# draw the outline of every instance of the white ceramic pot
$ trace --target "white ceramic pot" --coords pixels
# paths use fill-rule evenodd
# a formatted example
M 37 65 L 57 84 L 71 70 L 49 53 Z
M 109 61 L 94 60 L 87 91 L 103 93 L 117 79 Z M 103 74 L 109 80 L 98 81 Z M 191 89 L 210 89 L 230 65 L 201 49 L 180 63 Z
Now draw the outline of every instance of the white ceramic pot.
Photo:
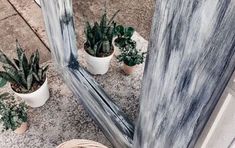
M 17 96 L 18 96 L 24 100 L 26 104 L 33 108 L 43 106 L 47 100 L 48 100 L 50 95 L 49 96 L 49 91 L 48 86 L 47 77 L 45 81 L 43 84 L 40 88 L 35 91 L 31 93 L 24 94 L 22 93 L 18 93 L 13 90 Z
M 89 54 L 85 51 L 85 57 L 87 65 L 87 68 L 89 72 L 95 75 L 98 74 L 104 74 L 108 71 L 110 63 L 111 60 L 114 54 L 114 51 L 110 56 L 104 57 L 95 57 Z

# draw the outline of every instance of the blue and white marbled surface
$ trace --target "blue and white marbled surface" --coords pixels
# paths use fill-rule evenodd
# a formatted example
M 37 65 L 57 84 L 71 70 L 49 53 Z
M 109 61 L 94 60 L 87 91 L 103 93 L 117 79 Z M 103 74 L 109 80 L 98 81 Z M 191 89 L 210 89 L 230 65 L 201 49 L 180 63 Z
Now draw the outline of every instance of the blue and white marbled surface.
M 146 61 L 144 77 L 142 89 L 140 113 L 135 133 L 134 144 L 134 148 L 180 148 L 193 147 L 199 135 L 202 130 L 225 87 L 234 70 L 235 62 L 235 0 L 157 0 L 149 46 L 149 53 Z

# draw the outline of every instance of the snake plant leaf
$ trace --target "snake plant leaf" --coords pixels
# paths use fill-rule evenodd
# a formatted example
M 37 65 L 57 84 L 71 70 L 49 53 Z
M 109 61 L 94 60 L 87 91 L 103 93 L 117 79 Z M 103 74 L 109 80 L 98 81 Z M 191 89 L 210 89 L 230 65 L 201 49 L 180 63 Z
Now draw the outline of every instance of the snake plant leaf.
M 18 73 L 21 79 L 21 85 L 26 88 L 27 84 L 27 80 L 26 77 L 27 77 L 24 72 L 23 70 L 18 70 Z
M 16 83 L 16 82 L 7 72 L 1 71 L 0 72 L 0 77 L 12 83 Z
M 37 49 L 35 53 L 36 53 L 35 61 L 34 66 L 35 70 L 37 70 L 39 69 L 39 67 L 40 55 L 38 49 Z M 38 71 L 36 71 L 36 72 L 37 72 Z
M 42 74 L 42 78 L 45 78 L 46 76 L 46 71 L 48 70 L 49 66 L 50 65 L 46 65 L 43 69 Z
M 36 80 L 37 81 L 39 82 L 40 80 L 38 75 L 34 72 L 32 74 L 33 76 Z
M 28 66 L 28 61 L 24 59 L 26 58 L 24 56 L 26 55 L 22 54 L 21 55 L 19 61 L 19 70 L 20 70 L 24 72 L 25 79 L 26 77 L 27 76 L 30 69 L 29 64 Z
M 22 78 L 19 74 L 19 72 L 11 67 L 7 66 L 3 66 L 3 70 L 4 69 L 6 73 L 8 73 L 9 76 L 13 79 L 14 79 L 14 83 L 16 83 L 20 85 L 24 85 L 23 80 L 22 82 Z
M 106 28 L 107 24 L 107 14 L 105 13 L 106 14 L 102 15 L 100 23 L 101 32 L 102 32 L 106 31 L 104 29 Z
M 43 71 L 44 70 L 40 69 L 38 71 L 38 76 L 41 81 L 43 79 L 42 75 L 43 77 Z
M 24 51 L 21 47 L 17 39 L 16 41 L 16 47 L 18 59 L 20 59 L 21 55 L 25 52 Z
M 27 89 L 30 90 L 32 86 L 33 79 L 33 75 L 32 72 L 28 75 L 27 80 Z
M 108 23 L 109 26 L 114 20 L 114 19 L 120 11 L 121 10 L 117 10 L 111 18 Z
M 10 59 L 4 54 L 2 50 L 0 50 L 0 62 L 4 63 L 5 64 L 9 65 L 16 69 L 16 65 L 15 67 L 14 63 L 12 63 Z
M 43 73 L 47 71 L 49 67 L 49 65 L 46 65 L 43 69 Z
M 88 53 L 93 56 L 96 56 L 95 51 L 93 49 L 95 48 L 91 49 L 91 47 L 88 47 L 87 50 Z
M 19 60 L 15 59 L 13 59 L 16 66 L 19 67 Z
M 102 49 L 104 53 L 108 53 L 109 52 L 111 47 L 110 48 L 110 44 L 108 40 L 107 40 L 103 42 L 102 43 Z
M 0 87 L 2 87 L 6 85 L 7 81 L 8 80 L 3 79 L 5 78 L 0 77 Z
M 101 41 L 99 40 L 102 39 L 103 36 L 101 30 L 101 29 L 98 23 L 96 22 L 95 22 L 93 30 L 94 32 L 95 37 L 94 35 L 95 39 L 95 42 Z

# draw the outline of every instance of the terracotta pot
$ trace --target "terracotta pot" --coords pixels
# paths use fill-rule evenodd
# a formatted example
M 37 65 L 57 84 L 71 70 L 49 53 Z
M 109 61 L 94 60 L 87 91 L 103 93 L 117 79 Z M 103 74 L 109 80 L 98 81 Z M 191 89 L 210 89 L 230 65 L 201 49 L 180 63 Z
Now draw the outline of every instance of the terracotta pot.
M 89 140 L 79 139 L 75 139 L 68 141 L 61 144 L 56 148 L 109 148 L 97 142 Z
M 39 107 L 44 105 L 49 98 L 50 94 L 49 96 L 49 90 L 48 86 L 47 77 L 45 81 L 43 84 L 40 88 L 35 91 L 31 93 L 25 93 L 27 94 L 19 93 L 16 92 L 12 89 L 14 91 L 16 95 L 23 99 L 28 106 L 29 104 L 29 106 L 34 108 Z
M 25 122 L 23 123 L 22 123 L 20 127 L 15 130 L 14 132 L 18 134 L 22 134 L 26 132 L 28 128 L 28 124 L 29 123 Z
M 136 66 L 129 66 L 125 64 L 123 64 L 123 71 L 128 75 L 133 74 L 136 68 Z

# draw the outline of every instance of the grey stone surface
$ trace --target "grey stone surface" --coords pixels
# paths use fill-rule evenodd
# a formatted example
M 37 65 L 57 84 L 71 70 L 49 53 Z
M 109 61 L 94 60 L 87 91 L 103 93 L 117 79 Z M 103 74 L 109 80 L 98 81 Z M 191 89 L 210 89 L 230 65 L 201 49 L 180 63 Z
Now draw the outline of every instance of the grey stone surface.
M 18 39 L 23 48 L 26 50 L 28 55 L 35 51 L 37 49 L 39 49 L 41 57 L 41 62 L 44 62 L 50 59 L 50 54 L 48 50 L 42 43 L 39 39 L 33 32 L 30 28 L 23 20 L 19 15 L 16 15 L 0 21 L 0 49 L 4 51 L 7 55 L 11 57 L 11 58 L 14 57 L 16 52 L 15 51 L 16 47 L 15 46 L 15 40 Z
M 0 21 L 7 18 L 17 14 L 17 13 L 7 1 L 8 0 L 0 0 Z
M 104 8 L 105 1 L 107 2 L 108 15 L 112 15 L 116 11 L 120 9 L 121 11 L 117 18 L 117 22 L 129 26 L 133 26 L 144 38 L 148 39 L 151 25 L 154 6 L 155 0 L 118 0 L 120 1 L 114 0 L 109 1 L 103 0 L 98 1 L 90 0 L 83 1 L 79 0 L 73 0 L 73 6 L 75 22 L 75 27 L 77 35 L 78 44 L 79 48 L 83 48 L 84 38 L 84 26 L 86 21 L 91 21 L 98 20 L 101 15 Z M 35 4 L 33 0 L 9 0 L 15 6 L 17 10 L 27 21 L 30 25 L 33 30 L 37 33 L 46 45 L 48 45 L 48 43 L 42 16 L 39 5 Z
M 48 43 L 47 36 L 45 31 L 44 22 L 42 16 L 41 10 L 39 6 L 33 1 L 35 0 L 9 0 L 10 2 L 16 9 L 20 14 L 27 22 L 33 30 L 41 39 L 48 47 Z
M 116 19 L 117 22 L 128 26 L 133 26 L 136 30 L 138 32 L 145 38 L 148 39 L 149 37 L 150 29 L 152 22 L 152 18 L 154 7 L 155 1 L 153 0 L 108 0 L 110 1 L 104 0 L 88 0 L 84 1 L 78 0 L 73 0 L 73 5 L 75 21 L 76 33 L 77 33 L 79 46 L 81 48 L 83 47 L 84 37 L 84 30 L 85 22 L 87 21 L 94 22 L 94 20 L 99 20 L 100 16 L 101 16 L 104 9 L 105 2 L 106 2 L 108 15 L 110 16 L 120 9 L 121 10 Z

